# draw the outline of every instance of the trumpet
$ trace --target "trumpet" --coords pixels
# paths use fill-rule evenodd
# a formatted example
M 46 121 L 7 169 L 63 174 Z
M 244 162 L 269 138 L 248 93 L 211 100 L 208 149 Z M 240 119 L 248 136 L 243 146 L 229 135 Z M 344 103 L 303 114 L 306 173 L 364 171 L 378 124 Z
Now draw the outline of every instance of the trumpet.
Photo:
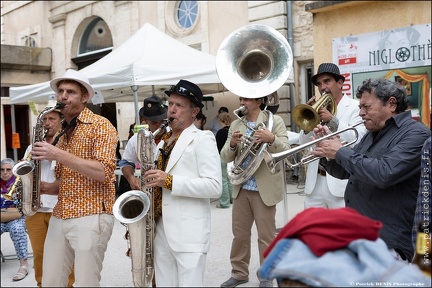
M 331 133 L 324 136 L 318 139 L 316 139 L 304 144 L 282 152 L 276 153 L 269 153 L 268 151 L 264 151 L 264 160 L 271 173 L 275 173 L 275 168 L 279 162 L 283 160 L 288 157 L 292 156 L 306 149 L 310 149 L 314 145 L 322 141 L 343 133 L 347 131 L 353 130 L 355 134 L 355 139 L 349 142 L 344 141 L 342 144 L 343 147 L 349 146 L 355 143 L 359 139 L 359 134 L 355 127 L 364 123 L 363 121 L 355 124 L 342 130 Z M 295 163 L 287 163 L 290 168 L 293 168 L 305 165 L 320 159 L 320 157 L 315 156 L 311 155 L 307 155 L 302 158 L 299 162 Z
M 19 176 L 17 176 L 13 184 L 10 188 L 8 192 L 8 193 L 3 195 L 4 198 L 10 201 L 12 201 L 14 200 L 14 196 L 17 192 L 18 193 L 20 182 L 21 180 Z
M 294 107 L 292 112 L 293 120 L 297 126 L 301 129 L 305 131 L 310 131 L 317 126 L 320 122 L 320 118 L 318 112 L 320 108 L 324 107 L 328 109 L 332 115 L 336 115 L 337 111 L 337 106 L 334 97 L 329 93 L 325 93 L 311 105 L 305 104 L 300 104 Z
M 10 201 L 13 201 L 14 199 L 14 195 L 20 191 L 22 187 L 21 178 L 20 176 L 16 176 L 16 178 L 13 184 L 10 188 L 8 193 L 2 196 L 6 199 Z M 25 162 L 30 161 L 31 157 L 31 151 L 26 158 L 24 160 Z M 32 168 L 34 168 L 33 166 Z

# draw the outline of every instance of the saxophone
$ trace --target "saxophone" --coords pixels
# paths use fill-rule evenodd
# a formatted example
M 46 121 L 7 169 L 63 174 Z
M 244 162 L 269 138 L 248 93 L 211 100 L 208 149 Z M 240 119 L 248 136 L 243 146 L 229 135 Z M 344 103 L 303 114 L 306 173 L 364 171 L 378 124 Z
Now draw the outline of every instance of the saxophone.
M 141 167 L 140 190 L 132 190 L 124 193 L 118 197 L 113 206 L 113 213 L 116 219 L 126 227 L 126 233 L 124 237 L 128 242 L 128 250 L 125 254 L 131 258 L 132 271 L 132 279 L 135 287 L 147 287 L 151 285 L 154 275 L 154 262 L 153 243 L 155 230 L 154 215 L 154 205 L 153 188 L 146 187 L 144 176 L 145 172 L 155 167 L 155 161 L 153 151 L 154 137 L 173 120 L 167 118 L 162 125 L 154 132 L 152 133 L 146 128 L 139 130 L 137 137 L 137 155 Z
M 41 206 L 40 197 L 40 190 L 41 168 L 39 161 L 31 160 L 31 153 L 29 153 L 25 160 L 14 165 L 12 172 L 16 177 L 17 187 L 21 187 L 20 191 L 16 195 L 18 201 L 17 208 L 25 214 L 25 215 L 30 216 L 34 215 Z M 35 127 L 33 129 L 33 139 L 32 143 L 45 141 L 47 131 L 43 125 L 43 119 L 45 115 L 55 110 L 61 109 L 64 105 L 63 103 L 58 103 L 53 107 L 48 107 L 40 112 L 37 118 Z M 20 185 L 17 183 L 21 181 Z

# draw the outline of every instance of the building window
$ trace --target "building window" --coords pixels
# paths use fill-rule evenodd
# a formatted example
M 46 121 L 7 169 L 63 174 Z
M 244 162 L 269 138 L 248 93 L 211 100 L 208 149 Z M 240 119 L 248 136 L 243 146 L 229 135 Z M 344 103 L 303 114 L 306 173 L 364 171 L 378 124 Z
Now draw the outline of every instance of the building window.
M 78 51 L 78 55 L 80 55 L 109 48 L 111 49 L 113 45 L 113 42 L 110 29 L 104 20 L 98 17 L 92 20 L 88 25 L 84 31 L 81 37 Z
M 180 1 L 179 3 L 178 1 L 177 14 L 177 19 L 179 26 L 184 27 L 182 28 L 188 29 L 193 26 L 197 18 L 198 14 L 198 5 L 197 1 Z
M 35 39 L 31 36 L 26 36 L 25 39 L 25 46 L 33 48 L 36 48 L 36 43 Z
M 167 30 L 167 34 L 176 38 L 180 38 L 188 36 L 196 32 L 200 19 L 200 5 L 201 5 L 199 1 L 165 1 L 165 20 Z

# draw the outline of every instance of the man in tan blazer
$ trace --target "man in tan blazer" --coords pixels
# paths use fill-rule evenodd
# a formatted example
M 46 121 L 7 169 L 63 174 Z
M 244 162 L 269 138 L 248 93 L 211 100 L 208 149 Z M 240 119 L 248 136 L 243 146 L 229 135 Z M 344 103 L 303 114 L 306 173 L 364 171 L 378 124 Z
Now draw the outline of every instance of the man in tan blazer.
M 251 228 L 255 221 L 258 233 L 258 245 L 261 265 L 263 261 L 263 253 L 275 236 L 276 228 L 275 222 L 276 204 L 282 200 L 284 191 L 282 170 L 278 168 L 275 174 L 271 173 L 263 160 L 260 165 L 254 174 L 239 185 L 233 185 L 232 229 L 234 236 L 232 244 L 230 258 L 232 267 L 231 278 L 222 283 L 221 287 L 233 287 L 249 281 L 249 264 L 251 252 Z M 232 122 L 228 134 L 227 140 L 221 151 L 221 159 L 228 164 L 241 154 L 241 144 L 243 135 L 250 135 L 254 131 L 248 127 L 254 127 L 261 123 L 268 124 L 268 115 L 261 110 L 260 106 L 266 102 L 266 97 L 255 99 L 240 97 L 240 105 L 244 106 L 242 121 L 238 119 Z M 271 153 L 284 151 L 289 149 L 288 138 L 285 124 L 281 116 L 273 115 L 273 128 L 269 129 L 256 130 L 253 136 L 257 143 L 267 143 L 267 151 Z M 260 287 L 272 287 L 272 282 L 260 278 Z M 246 168 L 249 162 L 245 161 Z

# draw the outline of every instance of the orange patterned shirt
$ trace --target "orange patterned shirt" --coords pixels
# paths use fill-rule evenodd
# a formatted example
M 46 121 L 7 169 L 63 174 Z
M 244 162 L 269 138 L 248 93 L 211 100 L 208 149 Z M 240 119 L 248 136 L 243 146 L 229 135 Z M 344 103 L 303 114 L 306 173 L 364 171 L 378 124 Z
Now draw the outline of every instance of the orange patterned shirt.
M 60 178 L 60 183 L 58 201 L 53 211 L 53 215 L 61 219 L 76 218 L 103 213 L 112 214 L 112 207 L 115 201 L 115 176 L 114 171 L 116 167 L 116 149 L 118 141 L 118 133 L 109 120 L 92 112 L 86 107 L 79 115 L 77 119 L 77 124 L 68 142 L 65 135 L 63 135 L 56 146 L 83 159 L 90 159 L 99 161 L 104 167 L 105 173 L 105 182 L 103 183 L 83 175 L 69 168 L 58 162 L 55 169 L 56 178 Z

